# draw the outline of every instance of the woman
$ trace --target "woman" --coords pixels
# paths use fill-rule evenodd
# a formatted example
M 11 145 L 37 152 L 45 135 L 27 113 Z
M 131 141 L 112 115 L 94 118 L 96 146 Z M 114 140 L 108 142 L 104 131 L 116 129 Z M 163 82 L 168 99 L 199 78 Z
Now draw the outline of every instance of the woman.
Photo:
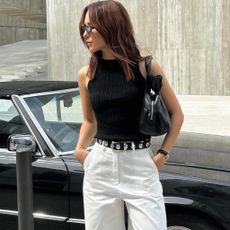
M 161 184 L 159 180 L 158 170 L 164 165 L 179 133 L 183 120 L 183 114 L 177 99 L 165 76 L 163 71 L 156 60 L 152 60 L 151 69 L 154 75 L 163 75 L 162 97 L 171 116 L 172 125 L 163 142 L 160 150 L 153 154 L 150 148 L 150 137 L 139 132 L 138 126 L 144 92 L 146 72 L 144 63 L 145 58 L 141 56 L 135 41 L 132 25 L 128 14 L 121 3 L 111 0 L 90 3 L 83 11 L 80 21 L 80 36 L 91 54 L 90 64 L 79 70 L 78 78 L 84 118 L 75 152 L 76 157 L 84 167 L 85 172 L 83 189 L 86 230 L 125 230 L 124 215 L 124 203 L 128 210 L 129 229 L 140 230 L 166 230 L 166 217 Z M 91 152 L 86 151 L 95 136 L 96 141 Z

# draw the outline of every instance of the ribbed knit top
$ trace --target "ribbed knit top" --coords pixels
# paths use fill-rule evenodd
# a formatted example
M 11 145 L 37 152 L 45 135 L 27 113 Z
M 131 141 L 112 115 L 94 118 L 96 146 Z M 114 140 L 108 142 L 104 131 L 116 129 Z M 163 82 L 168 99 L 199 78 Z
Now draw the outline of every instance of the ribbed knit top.
M 113 59 L 111 60 L 99 59 L 97 68 L 93 80 L 89 80 L 88 89 L 90 94 L 92 106 L 94 110 L 97 122 L 97 129 L 96 138 L 111 140 L 142 140 L 150 137 L 139 132 L 139 119 L 143 102 L 145 84 L 145 80 L 140 72 L 138 64 L 131 67 L 135 78 L 134 80 L 127 80 L 121 65 L 117 60 Z

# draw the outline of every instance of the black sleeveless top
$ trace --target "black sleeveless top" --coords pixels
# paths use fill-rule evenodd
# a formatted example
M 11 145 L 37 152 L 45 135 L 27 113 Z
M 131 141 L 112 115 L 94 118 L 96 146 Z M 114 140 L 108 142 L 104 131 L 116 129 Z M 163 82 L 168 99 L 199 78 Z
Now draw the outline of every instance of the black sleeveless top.
M 122 68 L 122 67 L 116 59 L 110 60 L 99 59 L 97 68 L 95 74 L 94 79 L 89 81 L 88 88 L 90 94 L 91 102 L 97 121 L 97 129 L 96 138 L 118 141 L 133 140 L 143 140 L 151 137 L 139 133 L 139 121 L 143 100 L 145 85 L 145 80 L 140 71 L 138 64 L 131 66 L 135 79 L 128 81 Z

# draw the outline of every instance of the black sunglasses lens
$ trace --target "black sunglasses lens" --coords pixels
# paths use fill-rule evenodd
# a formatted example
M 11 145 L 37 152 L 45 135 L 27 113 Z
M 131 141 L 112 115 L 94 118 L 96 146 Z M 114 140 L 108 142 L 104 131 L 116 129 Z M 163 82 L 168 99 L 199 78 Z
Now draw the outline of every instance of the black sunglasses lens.
M 85 31 L 88 33 L 90 33 L 92 30 L 92 26 L 90 25 L 86 25 Z
M 83 34 L 86 30 L 87 33 L 90 33 L 92 31 L 93 27 L 94 26 L 88 25 L 83 25 L 82 28 L 82 32 Z

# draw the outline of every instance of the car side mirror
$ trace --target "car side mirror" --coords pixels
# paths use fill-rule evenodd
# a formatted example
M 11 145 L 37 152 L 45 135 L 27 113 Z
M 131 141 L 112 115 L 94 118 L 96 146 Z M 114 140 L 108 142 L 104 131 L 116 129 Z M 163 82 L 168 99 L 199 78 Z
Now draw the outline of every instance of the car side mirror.
M 39 155 L 39 156 L 43 156 L 42 155 L 37 153 L 37 145 L 35 140 L 33 136 L 26 134 L 25 135 L 21 134 L 14 134 L 9 136 L 8 141 L 7 147 L 9 151 L 26 152 L 31 152 L 32 156 L 35 157 Z

